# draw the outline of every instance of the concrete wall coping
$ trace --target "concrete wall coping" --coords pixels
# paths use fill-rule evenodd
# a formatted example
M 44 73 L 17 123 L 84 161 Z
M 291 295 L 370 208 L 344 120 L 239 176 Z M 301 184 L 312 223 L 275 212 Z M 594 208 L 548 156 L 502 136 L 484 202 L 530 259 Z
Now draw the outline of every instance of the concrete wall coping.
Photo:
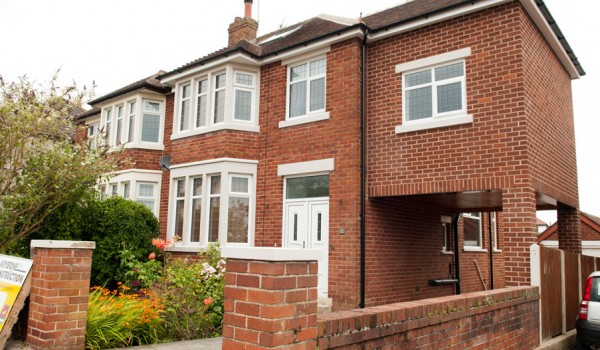
M 50 240 L 32 240 L 30 246 L 32 248 L 37 248 L 60 249 L 95 249 L 97 243 L 93 241 L 72 241 Z
M 321 259 L 323 253 L 321 250 L 305 249 L 279 248 L 277 247 L 221 247 L 221 256 L 224 258 L 248 260 L 273 261 L 316 261 Z

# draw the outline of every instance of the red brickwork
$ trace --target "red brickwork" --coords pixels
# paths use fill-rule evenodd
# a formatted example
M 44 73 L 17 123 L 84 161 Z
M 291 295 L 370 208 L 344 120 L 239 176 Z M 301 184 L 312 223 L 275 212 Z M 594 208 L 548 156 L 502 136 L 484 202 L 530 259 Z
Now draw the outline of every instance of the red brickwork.
M 539 293 L 537 287 L 517 287 L 506 289 L 404 303 L 319 315 L 318 320 L 318 344 L 320 350 L 328 349 L 345 350 L 373 349 L 535 349 L 539 344 Z
M 559 249 L 576 253 L 582 253 L 581 232 L 581 223 L 579 210 L 570 207 L 562 203 L 558 203 L 557 216 L 558 231 L 557 229 L 558 237 Z
M 32 284 L 30 296 L 27 342 L 35 349 L 84 349 L 91 267 L 93 248 L 93 242 L 72 242 L 72 248 L 53 248 L 52 244 L 41 247 L 35 247 L 33 242 L 51 242 L 49 241 L 32 241 L 33 266 L 32 271 Z M 58 241 L 54 241 L 50 243 L 64 243 Z
M 231 350 L 246 349 L 271 349 L 312 350 L 316 348 L 317 278 L 317 262 L 277 262 L 234 259 L 230 258 L 227 263 L 223 328 L 223 349 Z
M 327 56 L 327 87 L 326 92 L 327 110 L 330 114 L 329 120 L 282 128 L 277 125 L 285 120 L 287 67 L 278 62 L 263 67 L 261 71 L 260 124 L 261 131 L 259 141 L 256 223 L 256 246 L 281 246 L 283 221 L 283 177 L 277 176 L 277 166 L 283 164 L 333 158 L 335 162 L 335 170 L 330 173 L 329 212 L 329 297 L 333 297 L 334 309 L 357 308 L 359 303 L 360 223 L 359 219 L 360 199 L 360 83 L 361 79 L 360 64 L 360 41 L 352 40 L 332 46 Z

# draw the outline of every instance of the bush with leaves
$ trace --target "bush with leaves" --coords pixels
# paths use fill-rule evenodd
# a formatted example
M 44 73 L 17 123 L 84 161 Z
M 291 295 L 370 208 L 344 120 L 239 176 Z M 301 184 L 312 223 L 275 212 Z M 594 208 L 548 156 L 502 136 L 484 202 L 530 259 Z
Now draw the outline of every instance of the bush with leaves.
M 107 199 L 91 203 L 86 213 L 86 218 L 82 235 L 83 240 L 96 241 L 96 248 L 93 252 L 91 285 L 104 286 L 110 289 L 116 289 L 118 281 L 124 281 L 126 272 L 121 265 L 121 251 L 127 249 L 137 261 L 146 259 L 147 252 L 152 250 L 151 240 L 159 235 L 159 223 L 154 214 L 145 206 L 139 203 L 114 196 Z
M 148 261 L 142 262 L 137 260 L 126 250 L 122 252 L 123 267 L 130 270 L 126 273 L 126 282 L 129 287 L 136 288 L 147 288 L 163 300 L 164 308 L 161 316 L 164 321 L 163 326 L 168 332 L 168 338 L 163 341 L 174 341 L 194 339 L 218 336 L 222 329 L 225 261 L 221 259 L 218 244 L 211 244 L 205 249 L 200 251 L 196 259 L 184 258 L 172 258 L 165 250 L 175 242 L 157 239 L 152 241 L 158 252 L 152 252 Z
M 74 142 L 76 126 L 73 117 L 84 99 L 90 97 L 90 92 L 78 89 L 74 84 L 61 88 L 56 85 L 56 75 L 47 88 L 39 87 L 25 78 L 16 83 L 7 83 L 0 76 L 0 170 L 0 253 L 22 253 L 22 242 L 35 233 L 54 224 L 66 226 L 71 217 L 52 216 L 62 208 L 67 210 L 85 206 L 85 202 L 93 197 L 94 187 L 101 176 L 116 170 L 120 167 L 117 159 L 104 145 L 93 149 L 83 142 Z

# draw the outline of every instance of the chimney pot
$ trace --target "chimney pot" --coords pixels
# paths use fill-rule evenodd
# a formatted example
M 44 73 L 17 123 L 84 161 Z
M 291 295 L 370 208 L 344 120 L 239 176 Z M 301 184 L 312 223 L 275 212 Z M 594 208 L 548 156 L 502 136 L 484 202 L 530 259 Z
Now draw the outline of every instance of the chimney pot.
M 253 17 L 252 16 L 252 8 L 253 0 L 244 0 L 245 8 L 245 13 L 244 17 L 249 18 Z

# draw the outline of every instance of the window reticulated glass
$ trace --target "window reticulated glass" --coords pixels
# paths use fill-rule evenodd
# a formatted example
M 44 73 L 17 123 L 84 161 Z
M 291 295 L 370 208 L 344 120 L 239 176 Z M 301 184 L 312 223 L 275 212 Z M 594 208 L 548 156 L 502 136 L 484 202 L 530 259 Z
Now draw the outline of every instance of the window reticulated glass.
M 295 199 L 310 198 L 329 197 L 329 175 L 318 175 L 314 176 L 292 178 L 288 178 L 286 184 L 286 199 Z
M 482 247 L 482 243 L 481 238 L 482 238 L 481 231 L 482 230 L 481 223 L 481 213 L 464 213 L 463 215 L 464 245 L 471 247 Z
M 145 101 L 143 102 L 144 110 L 142 117 L 142 124 L 141 141 L 146 142 L 159 142 L 160 120 L 160 102 Z
M 217 242 L 219 235 L 219 227 L 220 205 L 221 200 L 220 196 L 221 192 L 221 175 L 214 175 L 210 177 L 210 206 L 209 217 L 208 240 L 210 242 Z
M 187 130 L 189 126 L 190 107 L 191 103 L 190 96 L 191 84 L 187 84 L 182 86 L 181 87 L 181 92 L 180 115 L 180 122 L 179 129 L 180 131 Z
M 225 73 L 215 76 L 215 84 L 214 107 L 214 116 L 213 123 L 220 123 L 224 121 L 225 115 L 225 101 L 226 93 L 225 89 L 226 83 L 226 74 Z
M 288 117 L 293 118 L 324 110 L 325 108 L 325 94 L 326 86 L 325 82 L 326 68 L 326 59 L 322 58 L 291 67 L 289 71 L 288 86 L 289 84 L 288 109 Z

